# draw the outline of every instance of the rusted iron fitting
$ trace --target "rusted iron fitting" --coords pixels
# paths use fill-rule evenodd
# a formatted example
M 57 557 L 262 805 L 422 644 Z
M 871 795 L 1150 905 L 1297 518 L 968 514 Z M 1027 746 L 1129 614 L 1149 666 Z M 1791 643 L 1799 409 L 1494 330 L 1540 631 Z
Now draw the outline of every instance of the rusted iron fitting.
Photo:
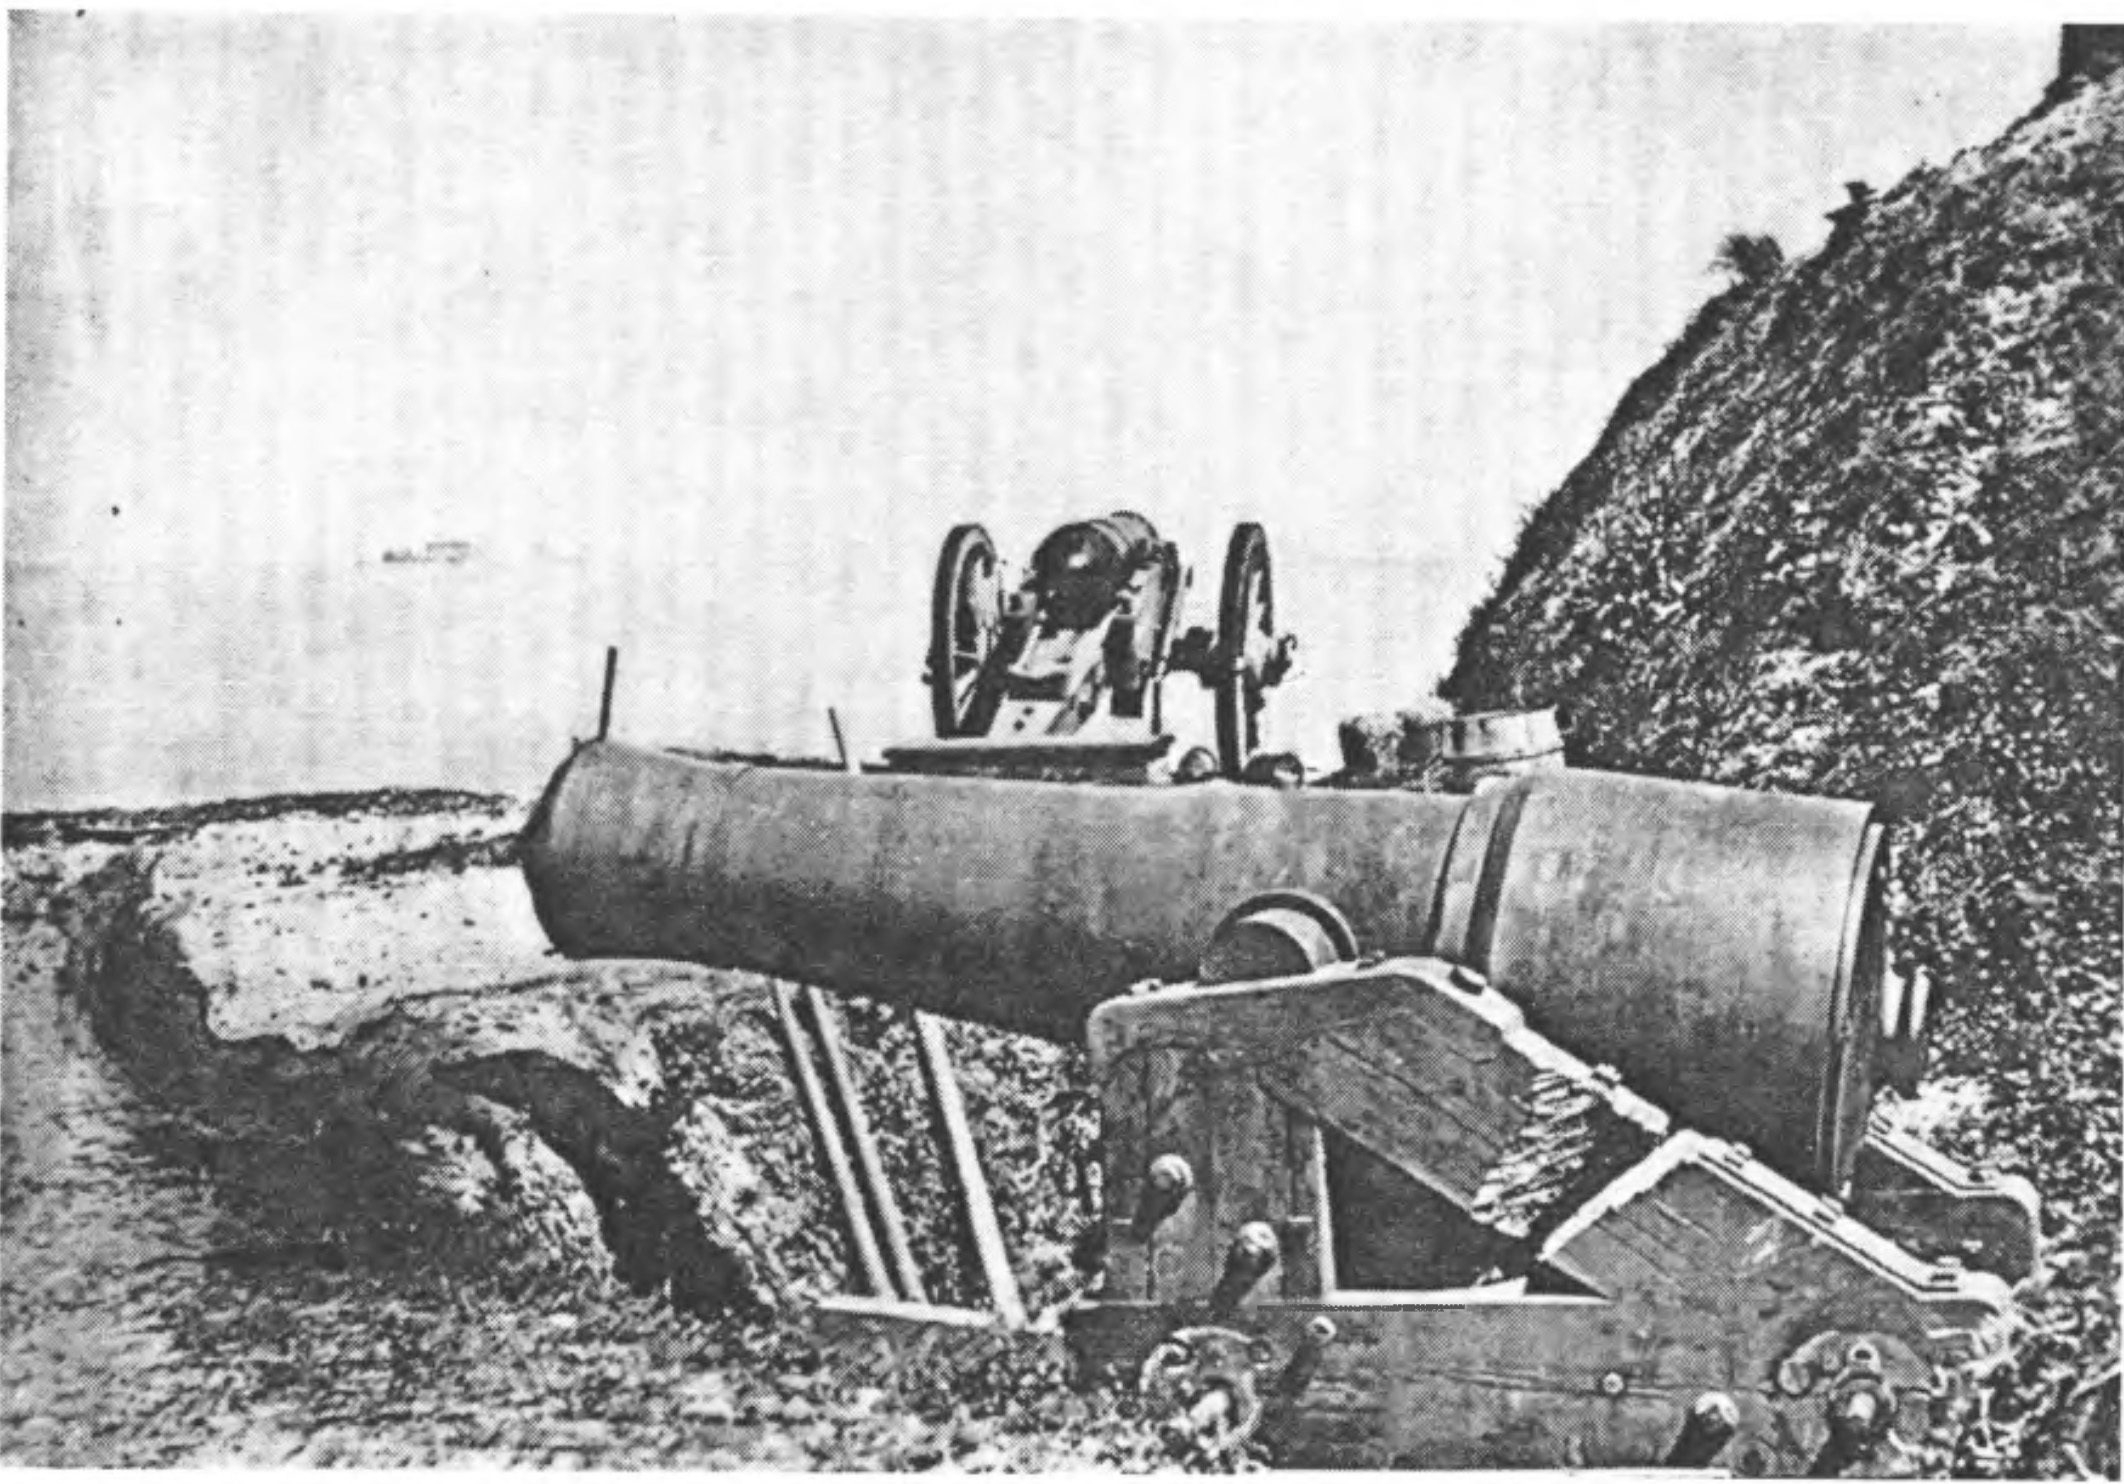
M 1274 1228 L 1264 1222 L 1248 1222 L 1240 1228 L 1227 1252 L 1222 1275 L 1210 1298 L 1210 1310 L 1213 1315 L 1226 1316 L 1236 1309 L 1259 1280 L 1275 1266 L 1278 1260 L 1280 1244 Z
M 1303 787 L 1306 779 L 1306 771 L 1302 759 L 1292 752 L 1258 754 L 1248 760 L 1241 772 L 1241 781 L 1248 784 L 1279 789 L 1291 789 Z
M 1149 1167 L 1140 1197 L 1134 1225 L 1137 1239 L 1146 1239 L 1156 1227 L 1175 1212 L 1194 1187 L 1194 1174 L 1185 1157 L 1169 1153 L 1154 1159 Z
M 1291 1357 L 1278 1377 L 1275 1390 L 1278 1396 L 1286 1400 L 1296 1400 L 1305 1392 L 1318 1369 L 1327 1347 L 1336 1338 L 1337 1330 L 1333 1320 L 1324 1315 L 1317 1315 L 1308 1321 Z
M 1256 1388 L 1255 1371 L 1273 1357 L 1267 1340 L 1212 1326 L 1177 1330 L 1152 1350 L 1139 1373 L 1138 1390 L 1154 1412 L 1169 1413 L 1180 1426 L 1195 1433 L 1236 1441 L 1251 1435 L 1263 1416 L 1262 1400 Z
M 1833 1388 L 1853 1379 L 1878 1379 L 1884 1374 L 1880 1347 L 1868 1338 L 1847 1342 L 1840 1333 L 1832 1331 L 1815 1335 L 1792 1352 L 1778 1366 L 1775 1379 L 1780 1393 L 1795 1399 L 1809 1394 L 1819 1382 L 1828 1382 Z
M 1185 785 L 1206 782 L 1222 776 L 1216 753 L 1207 747 L 1195 746 L 1183 753 L 1175 765 L 1172 777 L 1175 784 Z
M 1829 1440 L 1813 1470 L 1817 1477 L 1837 1473 L 1852 1465 L 1870 1461 L 1893 1427 L 1897 1412 L 1895 1397 L 1879 1379 L 1865 1378 L 1836 1392 L 1828 1401 L 1826 1411 Z
M 1190 1429 L 1198 1434 L 1229 1427 L 1233 1417 L 1235 1399 L 1230 1389 L 1222 1385 L 1212 1385 L 1183 1414 Z
M 1726 1392 L 1710 1391 L 1699 1396 L 1686 1414 L 1682 1429 L 1666 1460 L 1666 1466 L 1698 1468 L 1710 1465 L 1736 1434 L 1741 1419 L 1737 1403 Z

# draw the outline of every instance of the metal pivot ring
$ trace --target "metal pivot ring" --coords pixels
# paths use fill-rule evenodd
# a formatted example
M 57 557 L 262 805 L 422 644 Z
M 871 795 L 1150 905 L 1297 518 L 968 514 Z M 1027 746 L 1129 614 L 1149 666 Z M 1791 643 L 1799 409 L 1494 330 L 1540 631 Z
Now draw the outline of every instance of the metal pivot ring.
M 1359 955 L 1355 933 L 1347 918 L 1331 902 L 1309 891 L 1279 890 L 1251 896 L 1227 913 L 1213 932 L 1198 964 L 1198 978 L 1204 984 L 1222 984 L 1305 975 L 1335 963 L 1353 962 Z
M 1177 1330 L 1148 1355 L 1139 1374 L 1139 1392 L 1157 1411 L 1187 1415 L 1199 1428 L 1217 1427 L 1228 1440 L 1239 1441 L 1251 1435 L 1261 1420 L 1262 1410 L 1256 1378 L 1257 1369 L 1274 1357 L 1267 1341 L 1220 1327 L 1204 1326 Z

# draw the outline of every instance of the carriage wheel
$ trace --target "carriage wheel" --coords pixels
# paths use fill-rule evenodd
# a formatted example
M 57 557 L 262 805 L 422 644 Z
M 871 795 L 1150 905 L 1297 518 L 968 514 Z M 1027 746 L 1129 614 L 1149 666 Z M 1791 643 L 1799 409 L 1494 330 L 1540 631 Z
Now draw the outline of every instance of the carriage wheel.
M 1261 525 L 1249 522 L 1235 526 L 1227 550 L 1221 590 L 1216 648 L 1218 663 L 1214 686 L 1217 739 L 1221 769 L 1226 778 L 1237 779 L 1260 743 L 1259 716 L 1265 697 L 1265 672 L 1276 649 L 1271 575 L 1266 537 Z
M 933 592 L 931 649 L 928 676 L 936 735 L 941 738 L 979 735 L 985 732 L 995 708 L 982 683 L 989 659 L 997 645 L 1001 622 L 1001 589 L 996 549 L 986 530 L 976 523 L 953 527 L 941 549 Z
M 1164 735 L 1163 691 L 1164 680 L 1170 666 L 1170 656 L 1174 641 L 1173 624 L 1181 598 L 1184 575 L 1177 546 L 1167 542 L 1160 548 L 1162 607 L 1157 638 L 1150 664 L 1151 675 L 1149 705 L 1151 735 Z

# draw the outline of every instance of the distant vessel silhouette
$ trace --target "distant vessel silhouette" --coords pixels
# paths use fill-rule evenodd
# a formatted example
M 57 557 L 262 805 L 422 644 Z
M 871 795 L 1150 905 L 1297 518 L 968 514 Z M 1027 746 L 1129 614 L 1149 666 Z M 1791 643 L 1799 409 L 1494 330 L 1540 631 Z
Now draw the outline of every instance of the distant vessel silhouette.
M 474 553 L 473 543 L 461 540 L 440 540 L 429 542 L 419 548 L 388 548 L 382 555 L 382 562 L 394 564 L 464 564 Z

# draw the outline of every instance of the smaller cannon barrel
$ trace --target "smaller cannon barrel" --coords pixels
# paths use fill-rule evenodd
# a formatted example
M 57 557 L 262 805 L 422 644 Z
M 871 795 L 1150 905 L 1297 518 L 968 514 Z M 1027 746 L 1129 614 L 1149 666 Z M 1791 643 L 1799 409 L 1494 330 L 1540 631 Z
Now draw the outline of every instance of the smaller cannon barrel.
M 1130 573 L 1158 545 L 1158 534 L 1147 518 L 1122 510 L 1106 517 L 1069 523 L 1054 530 L 1036 549 L 1031 562 L 1033 578 L 1049 610 L 1065 628 L 1085 628 L 1096 622 L 1116 601 Z
M 1525 1011 L 1529 1024 L 1587 1061 L 1608 1064 L 1687 1124 L 1746 1144 L 1791 1177 L 1835 1190 L 1848 1178 L 1870 1107 L 1879 1037 L 1885 903 L 1881 832 L 1864 805 L 1586 771 L 1532 773 L 1469 798 L 1379 791 L 1102 787 L 716 764 L 609 742 L 583 745 L 556 774 L 523 837 L 523 865 L 542 924 L 557 947 L 574 957 L 658 957 L 753 970 L 1065 1041 L 1080 1039 L 1090 1009 L 1148 979 L 1190 979 L 1211 927 L 1237 902 L 1272 889 L 1313 891 L 1342 909 L 1366 952 L 1438 955 L 1476 968 Z

